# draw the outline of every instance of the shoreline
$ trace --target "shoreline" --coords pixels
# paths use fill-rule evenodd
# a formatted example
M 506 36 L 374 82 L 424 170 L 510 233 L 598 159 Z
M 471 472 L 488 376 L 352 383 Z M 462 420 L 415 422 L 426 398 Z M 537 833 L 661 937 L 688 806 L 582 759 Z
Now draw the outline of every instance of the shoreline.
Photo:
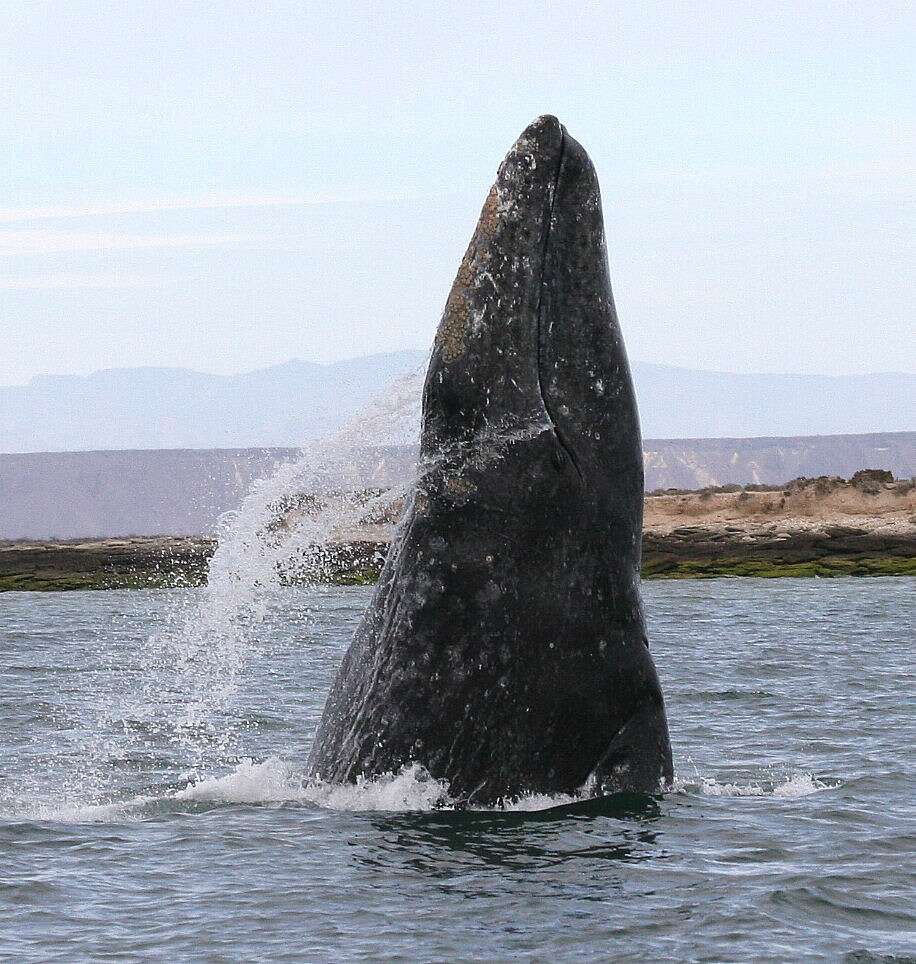
M 724 531 L 720 528 L 686 526 L 666 535 L 643 532 L 643 579 L 697 579 L 723 577 L 810 577 L 916 575 L 916 537 L 904 535 L 894 538 L 848 527 L 829 532 L 799 533 L 787 536 L 782 532 L 750 535 L 746 530 Z M 195 587 L 205 584 L 208 563 L 216 545 L 215 540 L 195 537 L 140 537 L 117 540 L 75 540 L 63 542 L 0 542 L 0 591 L 49 591 Z M 388 547 L 386 542 L 350 541 L 336 545 L 316 582 L 344 585 L 372 584 L 377 578 Z M 283 583 L 296 584 L 306 581 L 292 574 L 280 578 Z
M 16 544 L 0 543 L 0 592 L 170 588 L 191 588 L 205 585 L 208 562 L 216 542 L 201 539 L 152 537 L 140 539 Z M 701 579 L 731 577 L 777 578 L 781 577 L 916 576 L 916 544 L 912 541 L 889 546 L 884 540 L 869 547 L 867 539 L 855 549 L 831 540 L 778 540 L 773 544 L 756 543 L 752 548 L 701 529 L 691 529 L 675 540 L 644 539 L 642 579 Z M 340 545 L 341 552 L 313 582 L 339 585 L 367 585 L 377 581 L 387 543 L 348 543 Z M 293 585 L 311 581 L 293 576 L 281 576 L 281 583 Z
M 785 486 L 730 486 L 694 491 L 669 490 L 647 494 L 644 503 L 642 578 L 805 577 L 916 575 L 916 481 L 894 481 L 888 472 L 865 471 L 848 481 L 835 477 L 795 480 Z M 130 536 L 114 539 L 32 540 L 0 541 L 0 592 L 190 587 L 203 585 L 216 540 L 205 536 Z M 368 584 L 376 581 L 402 505 L 393 503 L 377 520 L 337 534 L 322 556 L 322 573 L 305 581 L 293 571 L 282 575 L 281 581 L 291 584 L 312 581 L 339 584 Z M 307 498 L 277 521 L 281 527 L 295 526 L 297 518 L 317 501 Z

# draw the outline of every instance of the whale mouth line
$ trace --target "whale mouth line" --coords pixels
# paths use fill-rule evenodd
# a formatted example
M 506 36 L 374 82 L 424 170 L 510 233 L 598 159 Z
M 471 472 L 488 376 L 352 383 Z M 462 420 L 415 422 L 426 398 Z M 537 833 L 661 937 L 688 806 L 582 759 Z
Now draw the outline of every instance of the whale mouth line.
M 554 207 L 565 161 L 567 136 L 565 128 L 560 124 L 560 145 L 557 155 L 556 169 L 551 180 L 552 188 L 548 193 L 545 208 L 545 220 L 546 224 L 540 262 L 540 281 L 535 313 L 537 345 L 537 382 L 543 408 L 552 431 L 561 449 L 568 458 L 580 480 L 584 481 L 584 476 L 573 448 L 560 429 L 555 419 L 545 391 L 543 366 L 544 362 L 544 351 L 547 334 L 544 313 L 544 291 L 546 283 L 546 271 L 547 255 L 550 245 L 553 223 Z

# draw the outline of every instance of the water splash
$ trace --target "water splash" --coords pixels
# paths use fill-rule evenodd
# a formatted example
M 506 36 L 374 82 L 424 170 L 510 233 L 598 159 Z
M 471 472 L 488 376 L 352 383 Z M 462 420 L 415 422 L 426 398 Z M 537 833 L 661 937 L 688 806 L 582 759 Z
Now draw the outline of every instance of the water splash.
M 384 517 L 395 503 L 405 498 L 418 479 L 437 471 L 457 476 L 466 465 L 499 460 L 513 443 L 551 429 L 546 421 L 494 423 L 471 440 L 439 450 L 418 465 L 413 477 L 374 493 L 366 491 L 366 481 L 377 469 L 367 462 L 367 442 L 376 450 L 417 441 L 420 426 L 423 371 L 417 371 L 396 381 L 381 399 L 376 399 L 334 436 L 317 443 L 268 477 L 255 482 L 239 508 L 221 517 L 217 547 L 209 565 L 207 585 L 199 595 L 183 595 L 170 614 L 167 627 L 150 639 L 141 676 L 141 697 L 134 700 L 125 717 L 146 730 L 163 731 L 191 757 L 190 764 L 202 772 L 237 761 L 238 730 L 232 719 L 232 710 L 247 663 L 259 652 L 259 628 L 285 580 L 315 586 L 325 583 L 336 562 L 336 551 L 363 521 Z M 307 507 L 294 509 L 297 496 Z
M 121 731 L 113 749 L 96 748 L 94 757 L 149 752 L 164 741 L 191 771 L 204 774 L 237 762 L 240 738 L 245 728 L 236 703 L 249 661 L 261 654 L 260 629 L 284 582 L 321 585 L 336 562 L 336 545 L 364 520 L 381 515 L 410 489 L 412 478 L 378 493 L 366 493 L 366 482 L 379 472 L 379 453 L 387 446 L 414 444 L 419 434 L 423 372 L 419 370 L 397 380 L 334 435 L 318 441 L 252 485 L 239 507 L 219 519 L 217 546 L 209 564 L 206 586 L 195 592 L 177 593 L 163 623 L 143 641 L 138 666 L 112 703 L 106 724 Z M 87 793 L 105 767 L 87 759 L 84 773 Z
M 305 800 L 305 796 L 301 781 L 287 763 L 274 756 L 260 763 L 248 758 L 241 760 L 230 773 L 217 777 L 202 778 L 188 783 L 186 787 L 174 793 L 174 799 L 183 801 L 249 804 L 279 803 Z

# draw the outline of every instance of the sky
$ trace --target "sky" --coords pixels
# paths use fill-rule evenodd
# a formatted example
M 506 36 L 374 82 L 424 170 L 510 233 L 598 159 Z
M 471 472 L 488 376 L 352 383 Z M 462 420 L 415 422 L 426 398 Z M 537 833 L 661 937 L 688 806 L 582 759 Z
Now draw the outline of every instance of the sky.
M 916 8 L 907 2 L 605 3 L 334 3 L 5 0 L 0 15 L 0 384 L 21 384 L 37 374 L 80 373 L 121 366 L 179 366 L 224 374 L 300 358 L 319 361 L 430 345 L 449 287 L 499 162 L 524 126 L 541 113 L 555 113 L 592 155 L 601 182 L 613 287 L 629 354 L 646 362 L 722 371 L 838 373 L 916 370 L 914 243 L 916 236 Z

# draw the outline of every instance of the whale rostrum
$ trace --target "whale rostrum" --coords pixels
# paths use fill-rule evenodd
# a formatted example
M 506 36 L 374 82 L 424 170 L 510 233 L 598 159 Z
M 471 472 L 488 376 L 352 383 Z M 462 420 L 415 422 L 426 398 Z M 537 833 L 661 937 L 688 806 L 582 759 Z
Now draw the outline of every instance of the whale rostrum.
M 529 793 L 656 791 L 673 777 L 664 700 L 648 644 L 639 588 L 644 468 L 636 402 L 609 281 L 598 180 L 588 155 L 553 116 L 543 116 L 525 129 L 501 165 L 444 308 L 425 381 L 419 476 L 372 598 L 331 689 L 308 764 L 311 777 L 347 783 L 421 763 L 460 802 L 490 805 Z

